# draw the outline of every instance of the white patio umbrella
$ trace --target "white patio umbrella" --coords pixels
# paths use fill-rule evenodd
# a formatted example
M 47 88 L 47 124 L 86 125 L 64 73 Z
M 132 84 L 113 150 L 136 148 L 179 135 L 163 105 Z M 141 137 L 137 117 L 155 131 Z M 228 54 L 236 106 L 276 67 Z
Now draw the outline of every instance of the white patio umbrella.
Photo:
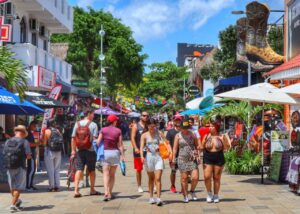
M 227 92 L 215 95 L 215 96 L 220 97 L 234 99 L 234 100 L 253 101 L 265 103 L 286 104 L 300 104 L 300 99 L 296 98 L 294 98 L 291 96 L 283 92 L 274 86 L 268 83 L 260 83 L 247 87 L 241 88 Z
M 277 90 L 280 92 L 291 94 L 300 94 L 300 83 L 298 83 L 284 87 L 280 89 Z
M 247 87 L 238 89 L 223 93 L 215 95 L 215 96 L 224 98 L 228 98 L 236 100 L 263 102 L 263 106 L 266 103 L 285 104 L 300 104 L 300 99 L 291 97 L 291 96 L 285 93 L 281 92 L 274 86 L 268 83 L 260 83 Z M 262 166 L 263 168 L 264 164 L 264 158 L 263 137 L 262 139 L 261 151 L 262 153 Z M 264 120 L 263 122 L 264 114 L 264 110 L 262 113 L 262 118 L 263 132 L 264 130 Z M 264 176 L 263 178 L 264 173 L 262 168 L 262 173 L 261 181 L 263 184 Z
M 196 98 L 186 103 L 186 109 L 195 110 L 199 109 L 199 107 L 200 103 L 207 97 L 199 97 L 201 98 Z M 213 97 L 214 104 L 217 101 L 221 100 L 221 98 L 217 97 Z

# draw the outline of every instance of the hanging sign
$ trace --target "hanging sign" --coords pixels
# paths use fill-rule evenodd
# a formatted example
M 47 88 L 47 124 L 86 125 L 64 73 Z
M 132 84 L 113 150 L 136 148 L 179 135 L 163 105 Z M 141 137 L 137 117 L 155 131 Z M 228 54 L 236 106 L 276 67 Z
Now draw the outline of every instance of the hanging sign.
M 200 88 L 196 86 L 190 86 L 188 89 L 188 93 L 193 96 L 196 96 L 200 94 L 201 92 Z
M 0 4 L 5 3 L 9 0 L 0 0 Z

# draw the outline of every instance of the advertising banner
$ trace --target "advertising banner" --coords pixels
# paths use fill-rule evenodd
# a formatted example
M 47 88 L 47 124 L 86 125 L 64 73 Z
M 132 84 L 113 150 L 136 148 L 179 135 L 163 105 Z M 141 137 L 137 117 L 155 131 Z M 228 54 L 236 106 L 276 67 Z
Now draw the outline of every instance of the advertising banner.
M 49 108 L 51 109 L 45 109 L 45 111 L 42 124 L 41 131 L 41 135 L 43 135 L 45 128 L 46 130 L 48 120 L 52 118 L 54 113 L 54 108 Z M 61 92 L 62 88 L 62 86 L 60 85 L 56 85 L 55 88 L 54 86 L 50 92 L 49 97 L 53 99 L 57 100 Z
M 35 84 L 34 86 L 43 88 L 51 90 L 56 84 L 56 73 L 40 66 L 34 66 L 34 68 Z

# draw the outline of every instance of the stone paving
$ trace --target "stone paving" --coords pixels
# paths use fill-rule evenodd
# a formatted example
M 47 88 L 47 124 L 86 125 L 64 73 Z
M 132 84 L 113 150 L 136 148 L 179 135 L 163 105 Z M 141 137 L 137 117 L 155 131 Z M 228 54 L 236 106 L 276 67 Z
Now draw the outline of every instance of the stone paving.
M 24 211 L 21 213 L 31 213 L 38 214 L 42 213 L 69 214 L 87 214 L 92 213 L 115 214 L 157 214 L 163 214 L 206 213 L 210 214 L 215 213 L 242 214 L 263 213 L 261 214 L 276 213 L 281 214 L 296 213 L 300 214 L 300 197 L 290 192 L 286 184 L 275 184 L 268 182 L 261 186 L 259 176 L 242 176 L 223 174 L 221 190 L 220 196 L 222 201 L 218 204 L 206 204 L 205 199 L 206 195 L 204 189 L 204 185 L 202 177 L 202 168 L 200 171 L 200 181 L 197 188 L 197 194 L 199 201 L 186 204 L 182 203 L 182 195 L 169 192 L 169 176 L 170 170 L 167 162 L 165 162 L 166 169 L 163 174 L 163 187 L 162 200 L 166 203 L 161 207 L 147 204 L 149 196 L 148 192 L 138 193 L 135 180 L 135 173 L 133 169 L 133 161 L 129 142 L 126 142 L 127 152 L 127 175 L 123 177 L 118 169 L 117 174 L 116 183 L 114 191 L 116 198 L 108 202 L 102 202 L 103 196 L 88 196 L 90 190 L 86 187 L 80 191 L 85 195 L 82 198 L 74 199 L 72 190 L 68 190 L 66 186 L 66 171 L 62 171 L 62 191 L 57 193 L 50 193 L 46 192 L 47 186 L 46 173 L 40 173 L 37 177 L 38 183 L 35 185 L 39 188 L 39 192 L 29 193 L 24 193 L 21 197 L 24 202 Z M 8 208 L 10 204 L 10 195 L 7 193 L 0 193 L 0 213 L 8 213 Z M 103 193 L 102 177 L 101 173 L 97 171 L 96 189 Z M 146 173 L 143 171 L 143 188 L 147 191 L 147 180 Z M 179 172 L 177 178 L 177 187 L 179 187 Z

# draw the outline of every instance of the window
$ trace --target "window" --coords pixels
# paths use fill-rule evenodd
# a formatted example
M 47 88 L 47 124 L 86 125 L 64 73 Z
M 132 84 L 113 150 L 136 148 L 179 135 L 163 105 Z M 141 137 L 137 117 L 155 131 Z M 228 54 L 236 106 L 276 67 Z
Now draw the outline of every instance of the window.
M 26 43 L 27 41 L 27 32 L 25 18 L 23 17 L 20 23 L 20 43 Z
M 66 64 L 65 69 L 65 73 L 66 81 L 68 79 L 69 73 L 68 68 L 68 64 Z
M 65 11 L 65 0 L 61 0 L 61 11 L 63 15 Z
M 43 40 L 43 48 L 46 52 L 48 49 L 48 41 L 47 40 Z
M 31 44 L 36 46 L 37 47 L 38 47 L 37 40 L 37 33 L 33 32 L 35 33 L 32 33 Z
M 52 71 L 55 71 L 57 73 L 56 69 L 55 65 L 56 66 L 55 62 L 56 64 L 55 57 L 52 57 Z
M 62 72 L 63 66 L 62 65 L 62 61 L 60 61 L 59 75 L 61 78 L 62 76 Z
M 72 7 L 68 6 L 67 17 L 69 21 L 71 17 L 71 8 Z

